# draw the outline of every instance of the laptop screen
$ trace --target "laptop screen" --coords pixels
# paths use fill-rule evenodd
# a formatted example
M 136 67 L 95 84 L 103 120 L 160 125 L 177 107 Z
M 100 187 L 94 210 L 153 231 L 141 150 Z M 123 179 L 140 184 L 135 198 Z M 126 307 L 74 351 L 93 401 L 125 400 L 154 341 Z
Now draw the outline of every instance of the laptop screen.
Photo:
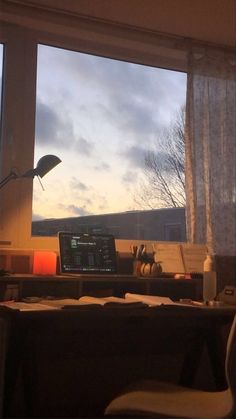
M 59 232 L 58 235 L 59 239 L 60 263 L 61 273 L 101 274 L 113 274 L 117 272 L 115 240 L 112 235 L 104 234 L 87 234 L 81 233 Z

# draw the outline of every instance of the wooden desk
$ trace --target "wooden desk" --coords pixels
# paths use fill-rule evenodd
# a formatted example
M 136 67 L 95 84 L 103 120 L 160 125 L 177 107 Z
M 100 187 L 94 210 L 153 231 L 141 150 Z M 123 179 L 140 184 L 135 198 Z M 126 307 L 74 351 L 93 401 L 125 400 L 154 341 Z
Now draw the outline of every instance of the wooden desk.
M 99 417 L 110 400 L 129 383 L 139 378 L 157 378 L 173 380 L 172 374 L 175 362 L 178 356 L 181 361 L 175 379 L 183 384 L 191 384 L 199 361 L 204 341 L 208 346 L 214 374 L 221 389 L 225 385 L 224 374 L 218 361 L 223 362 L 222 348 L 219 344 L 219 332 L 222 326 L 231 324 L 234 315 L 233 311 L 221 309 L 211 309 L 187 308 L 172 306 L 163 306 L 154 308 L 134 309 L 118 308 L 114 309 L 96 308 L 87 308 L 39 312 L 18 312 L 0 311 L 0 317 L 6 320 L 9 326 L 9 338 L 7 348 L 3 412 L 5 417 L 13 417 L 21 414 L 26 417 Z M 20 395 L 25 399 L 22 407 L 15 400 L 17 386 L 25 391 Z M 214 338 L 215 348 L 207 344 Z M 19 377 L 21 377 L 23 385 L 19 387 Z M 213 352 L 218 354 L 216 362 Z M 163 367 L 162 373 L 159 367 Z
M 61 275 L 55 276 L 36 276 L 24 274 L 6 276 L 0 278 L 0 299 L 4 299 L 7 287 L 13 287 L 15 284 L 19 299 L 30 296 L 48 296 L 78 298 L 83 295 L 89 294 L 93 295 L 106 293 L 111 295 L 122 296 L 127 292 L 158 295 L 163 296 L 168 296 L 175 300 L 182 298 L 200 299 L 202 294 L 202 280 L 198 279 L 184 280 L 177 280 L 170 278 L 148 278 L 144 277 L 138 278 L 131 275 L 124 275 L 88 276 L 84 275 L 78 276 L 65 276 Z

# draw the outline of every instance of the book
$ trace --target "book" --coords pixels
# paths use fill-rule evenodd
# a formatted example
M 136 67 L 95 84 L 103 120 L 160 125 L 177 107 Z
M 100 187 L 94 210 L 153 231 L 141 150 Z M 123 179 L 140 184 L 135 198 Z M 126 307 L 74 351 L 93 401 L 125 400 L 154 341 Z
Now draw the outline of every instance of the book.
M 5 309 L 15 310 L 22 311 L 39 311 L 54 310 L 58 308 L 56 307 L 50 306 L 46 304 L 38 303 L 17 302 L 16 302 L 12 300 L 13 301 L 4 301 L 0 303 L 0 308 Z
M 133 300 L 125 298 L 116 297 L 112 296 L 100 298 L 101 297 L 83 296 L 79 298 L 79 304 L 82 305 L 88 305 L 93 304 L 102 306 L 115 307 L 138 307 L 142 306 L 142 307 L 146 306 L 145 302 Z
M 137 307 L 141 307 L 139 306 L 145 307 L 146 305 L 140 301 L 128 300 L 128 299 L 112 296 L 100 298 L 102 297 L 83 296 L 78 299 L 66 299 L 44 300 L 40 301 L 44 304 L 47 304 L 53 307 L 61 308 L 65 309 L 66 308 L 74 308 L 78 307 L 79 308 L 83 306 L 97 306 L 104 307 L 102 306 L 115 307 L 130 307 L 128 306 Z
M 0 308 L 5 309 L 15 310 L 22 311 L 35 311 L 69 309 L 87 307 L 91 306 L 94 307 L 102 307 L 104 306 L 112 308 L 123 307 L 130 307 L 137 308 L 142 307 L 147 307 L 147 305 L 140 301 L 130 300 L 123 298 L 113 296 L 101 298 L 89 296 L 84 296 L 77 299 L 70 298 L 60 299 L 42 299 L 38 302 L 24 302 L 6 301 L 0 303 Z
M 126 293 L 125 295 L 125 299 L 130 302 L 133 301 L 141 302 L 151 307 L 152 306 L 169 305 L 175 305 L 175 303 L 168 297 L 157 296 L 151 295 L 144 295 L 140 294 Z
M 49 298 L 51 299 L 42 299 L 40 302 L 40 303 L 48 306 L 57 308 L 59 309 L 64 307 L 65 306 L 78 306 L 79 302 L 79 300 L 78 299 L 70 298 L 59 299 L 55 298 L 56 299 Z

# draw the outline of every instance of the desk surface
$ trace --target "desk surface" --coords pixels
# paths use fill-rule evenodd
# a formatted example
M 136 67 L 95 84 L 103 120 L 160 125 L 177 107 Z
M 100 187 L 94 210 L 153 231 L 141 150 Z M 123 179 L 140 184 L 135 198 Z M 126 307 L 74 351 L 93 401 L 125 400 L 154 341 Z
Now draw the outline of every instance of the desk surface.
M 11 274 L 0 277 L 0 282 L 8 282 L 33 280 L 40 281 L 62 281 L 69 280 L 79 281 L 77 280 L 86 281 L 125 281 L 123 282 L 130 281 L 168 281 L 178 283 L 192 283 L 201 282 L 201 280 L 196 278 L 188 279 L 173 279 L 175 278 L 170 276 L 156 277 L 138 277 L 133 275 L 125 274 L 106 274 L 102 275 L 94 274 L 76 274 L 44 275 L 21 274 Z

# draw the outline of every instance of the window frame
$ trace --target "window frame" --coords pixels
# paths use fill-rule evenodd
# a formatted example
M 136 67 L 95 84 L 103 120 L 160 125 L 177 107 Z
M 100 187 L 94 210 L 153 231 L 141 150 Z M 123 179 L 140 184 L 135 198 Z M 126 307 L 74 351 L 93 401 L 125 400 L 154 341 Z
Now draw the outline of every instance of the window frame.
M 65 26 L 56 29 L 52 27 L 51 32 L 45 31 L 36 31 L 31 28 L 1 22 L 2 28 L 0 35 L 0 42 L 4 44 L 4 64 L 2 95 L 2 118 L 1 137 L 0 178 L 5 177 L 14 166 L 21 174 L 34 164 L 36 89 L 37 65 L 37 50 L 38 44 L 43 44 L 115 59 L 179 71 L 186 71 L 187 61 L 187 50 L 181 45 L 179 49 L 175 47 L 175 43 L 163 45 L 163 38 L 158 46 L 158 36 L 139 30 L 132 31 L 118 28 L 107 25 L 99 26 L 92 21 L 87 23 L 87 27 L 78 28 L 65 36 Z M 11 182 L 0 191 L 0 247 L 21 248 L 42 248 L 51 249 L 57 247 L 57 239 L 52 237 L 31 237 L 33 179 L 19 179 Z

